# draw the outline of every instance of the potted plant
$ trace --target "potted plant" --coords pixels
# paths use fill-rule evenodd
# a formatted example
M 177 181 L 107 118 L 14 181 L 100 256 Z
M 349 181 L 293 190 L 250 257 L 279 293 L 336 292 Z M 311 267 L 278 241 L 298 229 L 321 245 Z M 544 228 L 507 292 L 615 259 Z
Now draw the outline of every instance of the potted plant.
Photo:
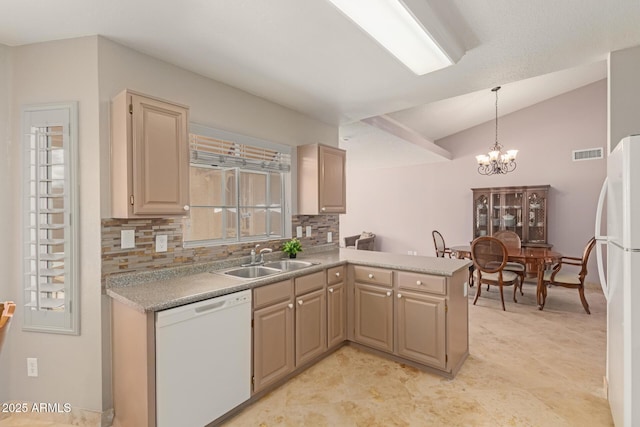
M 302 251 L 302 249 L 300 241 L 296 238 L 293 238 L 287 242 L 284 243 L 282 250 L 289 255 L 290 258 L 296 258 L 297 253 Z

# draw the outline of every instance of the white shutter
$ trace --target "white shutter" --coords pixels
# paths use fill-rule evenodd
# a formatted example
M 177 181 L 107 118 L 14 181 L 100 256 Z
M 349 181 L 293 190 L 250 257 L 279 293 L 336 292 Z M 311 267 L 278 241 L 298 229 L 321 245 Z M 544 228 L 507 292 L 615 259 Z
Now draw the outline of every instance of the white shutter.
M 77 106 L 73 103 L 60 105 L 31 106 L 23 108 L 24 150 L 24 207 L 23 238 L 24 244 L 24 329 L 65 333 L 78 333 L 78 311 L 76 278 L 77 274 L 76 227 L 72 220 L 77 217 L 76 190 L 75 180 L 76 172 L 76 128 Z

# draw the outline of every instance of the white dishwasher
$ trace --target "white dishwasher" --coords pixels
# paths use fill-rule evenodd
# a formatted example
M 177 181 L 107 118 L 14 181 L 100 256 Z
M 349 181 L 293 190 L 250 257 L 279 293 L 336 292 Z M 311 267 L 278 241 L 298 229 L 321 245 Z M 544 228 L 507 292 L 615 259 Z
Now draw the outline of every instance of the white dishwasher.
M 201 427 L 209 423 L 249 398 L 251 389 L 251 291 L 247 290 L 158 312 L 156 316 L 156 410 L 158 427 L 192 426 Z

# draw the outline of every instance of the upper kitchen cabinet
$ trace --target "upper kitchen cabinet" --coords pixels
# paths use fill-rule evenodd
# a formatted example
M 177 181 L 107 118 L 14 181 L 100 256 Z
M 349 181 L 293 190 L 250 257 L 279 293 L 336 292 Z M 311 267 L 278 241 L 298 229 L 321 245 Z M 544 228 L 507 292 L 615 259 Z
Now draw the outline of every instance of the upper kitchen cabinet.
M 508 230 L 516 232 L 520 236 L 523 246 L 536 247 L 551 247 L 547 242 L 547 208 L 549 185 L 535 186 L 480 188 L 473 189 L 473 238 L 488 235 L 490 236 L 501 230 Z
M 345 176 L 346 152 L 338 148 L 317 144 L 298 146 L 298 213 L 308 215 L 325 214 L 346 213 L 346 181 Z
M 178 215 L 184 215 L 189 209 L 189 157 L 188 134 L 188 107 L 143 95 L 126 89 L 112 100 L 111 121 L 111 167 L 112 217 L 117 218 L 156 217 Z

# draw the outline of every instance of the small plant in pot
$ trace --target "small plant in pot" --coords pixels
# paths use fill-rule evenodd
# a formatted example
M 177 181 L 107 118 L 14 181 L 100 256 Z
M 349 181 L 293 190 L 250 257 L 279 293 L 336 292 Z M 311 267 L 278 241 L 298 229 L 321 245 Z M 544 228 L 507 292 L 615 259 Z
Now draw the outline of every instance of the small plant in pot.
M 283 252 L 289 254 L 289 258 L 296 258 L 297 253 L 302 251 L 302 249 L 300 241 L 296 238 L 292 238 L 292 239 L 285 243 L 284 244 L 282 248 Z

